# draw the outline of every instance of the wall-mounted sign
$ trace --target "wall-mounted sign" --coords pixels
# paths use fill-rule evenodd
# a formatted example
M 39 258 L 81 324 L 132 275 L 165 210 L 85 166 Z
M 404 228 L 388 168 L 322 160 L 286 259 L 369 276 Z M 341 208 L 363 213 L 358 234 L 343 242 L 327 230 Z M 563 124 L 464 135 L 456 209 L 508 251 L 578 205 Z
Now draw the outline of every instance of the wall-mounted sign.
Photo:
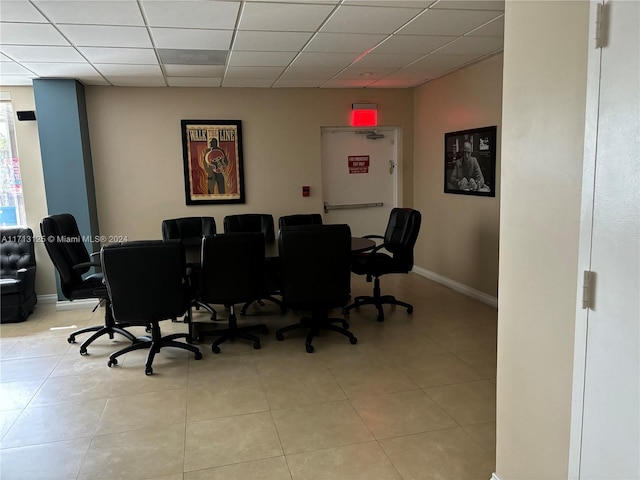
M 370 159 L 369 155 L 363 155 L 361 156 L 348 156 L 349 173 L 352 174 L 369 173 L 369 159 Z

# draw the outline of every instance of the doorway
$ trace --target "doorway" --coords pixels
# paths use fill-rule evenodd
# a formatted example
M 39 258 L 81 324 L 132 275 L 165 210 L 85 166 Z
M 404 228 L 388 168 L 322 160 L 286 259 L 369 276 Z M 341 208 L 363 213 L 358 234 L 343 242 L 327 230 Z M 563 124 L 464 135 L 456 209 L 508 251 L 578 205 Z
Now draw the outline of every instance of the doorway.
M 322 128 L 321 135 L 322 180 L 325 223 L 332 224 L 348 223 L 354 236 L 361 236 L 369 234 L 384 234 L 391 209 L 397 206 L 399 193 L 398 151 L 398 128 L 386 127 L 384 128 Z

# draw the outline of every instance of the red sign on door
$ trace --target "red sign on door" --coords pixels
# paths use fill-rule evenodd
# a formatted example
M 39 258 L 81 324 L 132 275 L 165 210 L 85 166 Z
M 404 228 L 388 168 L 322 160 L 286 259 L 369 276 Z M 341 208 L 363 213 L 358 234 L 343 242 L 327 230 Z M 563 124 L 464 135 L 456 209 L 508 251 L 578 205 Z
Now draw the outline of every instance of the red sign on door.
M 369 159 L 370 159 L 369 155 L 365 155 L 361 156 L 348 156 L 348 160 L 349 172 L 351 174 L 368 173 L 369 165 Z

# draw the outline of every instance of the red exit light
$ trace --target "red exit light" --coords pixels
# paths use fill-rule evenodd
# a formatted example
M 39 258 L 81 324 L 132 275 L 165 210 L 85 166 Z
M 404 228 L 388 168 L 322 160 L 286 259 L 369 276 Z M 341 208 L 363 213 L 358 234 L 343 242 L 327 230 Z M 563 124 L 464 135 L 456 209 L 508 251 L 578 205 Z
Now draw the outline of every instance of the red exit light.
M 377 126 L 377 104 L 352 104 L 351 121 L 351 126 L 358 127 L 366 127 Z

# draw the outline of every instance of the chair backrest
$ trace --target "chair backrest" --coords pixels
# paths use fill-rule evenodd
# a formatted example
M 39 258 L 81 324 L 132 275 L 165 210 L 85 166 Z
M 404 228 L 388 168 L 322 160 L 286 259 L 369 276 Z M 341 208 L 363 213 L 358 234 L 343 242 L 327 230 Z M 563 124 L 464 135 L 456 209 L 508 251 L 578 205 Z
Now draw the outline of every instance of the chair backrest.
M 350 295 L 351 233 L 348 225 L 313 225 L 307 226 L 284 227 L 279 233 L 279 251 L 283 281 L 283 298 L 285 305 L 295 308 L 315 310 L 338 307 L 347 304 Z
M 214 217 L 181 217 L 183 218 L 167 219 L 162 221 L 162 238 L 165 240 L 172 239 L 187 240 L 191 239 L 199 241 L 203 236 L 216 235 L 216 223 Z
M 0 241 L 0 277 L 14 277 L 18 269 L 27 268 L 35 268 L 36 265 L 34 247 L 34 238 L 32 228 L 18 227 L 1 227 L 0 232 L 1 236 Z
M 394 263 L 399 267 L 408 271 L 413 267 L 414 258 L 413 254 L 414 248 L 420 228 L 421 222 L 421 215 L 419 211 L 408 208 L 393 208 L 390 213 L 389 221 L 384 236 L 385 248 L 393 254 Z
M 273 216 L 269 214 L 241 214 L 237 215 L 229 215 L 224 218 L 224 229 L 225 233 L 242 233 L 259 232 L 263 233 L 267 242 L 274 241 L 275 239 L 274 222 Z
M 61 288 L 64 295 L 69 298 L 69 292 L 76 286 L 83 282 L 82 275 L 90 270 L 91 266 L 76 268 L 74 266 L 91 261 L 90 256 L 82 240 L 75 218 L 70 214 L 64 214 L 52 215 L 44 218 L 40 224 L 40 229 L 46 249 L 60 277 Z
M 118 322 L 145 325 L 150 322 L 179 317 L 187 310 L 189 302 L 188 292 L 183 280 L 185 272 L 184 255 L 181 243 L 177 240 L 152 240 L 129 242 L 104 246 L 101 251 L 102 268 L 114 318 Z
M 298 214 L 283 216 L 280 217 L 278 223 L 280 229 L 287 226 L 323 225 L 323 220 L 320 214 L 315 213 L 313 214 Z
M 230 233 L 220 234 L 213 237 L 205 237 L 202 249 L 202 268 L 200 284 L 200 295 L 202 300 L 208 303 L 218 303 L 226 305 L 232 305 L 260 298 L 264 290 L 265 264 L 265 242 L 263 233 L 248 232 L 250 233 Z

